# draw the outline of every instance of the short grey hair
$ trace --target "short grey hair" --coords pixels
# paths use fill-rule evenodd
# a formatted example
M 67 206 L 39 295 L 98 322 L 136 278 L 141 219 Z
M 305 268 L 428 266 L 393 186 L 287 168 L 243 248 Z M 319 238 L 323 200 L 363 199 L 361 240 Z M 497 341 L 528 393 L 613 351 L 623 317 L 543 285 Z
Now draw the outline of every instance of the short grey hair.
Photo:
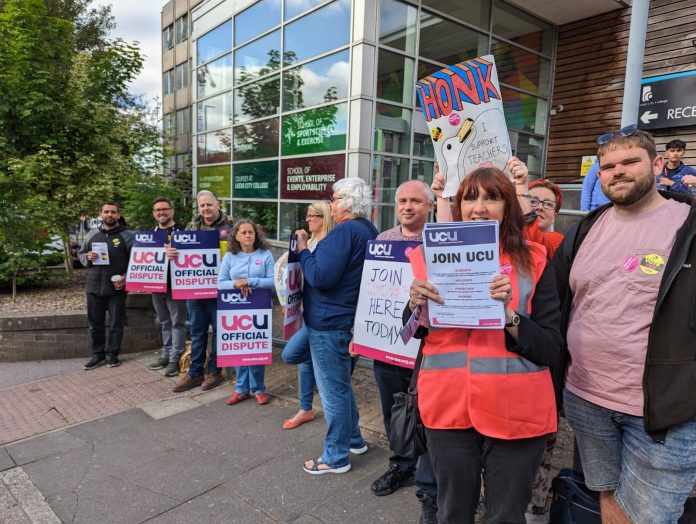
M 218 198 L 212 191 L 206 190 L 200 190 L 197 194 L 196 198 L 197 202 L 198 200 L 201 196 L 211 196 L 215 201 L 219 203 L 220 202 Z
M 425 181 L 418 179 L 413 179 L 404 182 L 397 187 L 395 194 L 395 202 L 398 203 L 398 199 L 400 190 L 407 184 L 414 182 L 419 183 L 422 187 L 428 201 L 429 202 L 434 204 L 435 200 L 435 196 L 430 186 Z
M 358 177 L 349 177 L 338 181 L 332 185 L 333 192 L 339 195 L 342 200 L 338 203 L 339 209 L 345 209 L 354 217 L 367 217 L 371 211 L 373 202 L 371 188 L 365 181 Z

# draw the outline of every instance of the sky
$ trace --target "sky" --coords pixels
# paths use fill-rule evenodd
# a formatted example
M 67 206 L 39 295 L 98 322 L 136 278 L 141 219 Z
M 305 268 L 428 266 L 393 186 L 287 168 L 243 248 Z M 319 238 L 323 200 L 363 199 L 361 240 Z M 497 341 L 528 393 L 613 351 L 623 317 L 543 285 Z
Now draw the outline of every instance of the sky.
M 161 102 L 161 15 L 161 9 L 167 0 L 94 0 L 92 6 L 112 4 L 112 13 L 115 17 L 116 27 L 111 34 L 111 38 L 121 38 L 130 42 L 135 41 L 139 42 L 141 53 L 146 56 L 142 72 L 132 83 L 129 90 L 133 95 L 141 95 L 150 105 L 154 105 L 153 99 L 157 97 Z

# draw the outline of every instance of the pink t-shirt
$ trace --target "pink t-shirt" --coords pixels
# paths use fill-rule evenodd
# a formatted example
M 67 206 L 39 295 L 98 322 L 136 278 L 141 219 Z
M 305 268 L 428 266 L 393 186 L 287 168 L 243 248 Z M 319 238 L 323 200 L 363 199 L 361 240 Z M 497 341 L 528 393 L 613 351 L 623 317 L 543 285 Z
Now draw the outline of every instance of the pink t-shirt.
M 609 409 L 635 416 L 643 416 L 643 377 L 649 332 L 661 279 L 677 232 L 689 213 L 689 205 L 669 200 L 654 211 L 631 218 L 617 216 L 615 208 L 608 209 L 594 224 L 581 246 L 574 260 L 570 275 L 570 285 L 573 295 L 567 338 L 572 361 L 567 373 L 566 386 L 571 392 L 586 400 Z

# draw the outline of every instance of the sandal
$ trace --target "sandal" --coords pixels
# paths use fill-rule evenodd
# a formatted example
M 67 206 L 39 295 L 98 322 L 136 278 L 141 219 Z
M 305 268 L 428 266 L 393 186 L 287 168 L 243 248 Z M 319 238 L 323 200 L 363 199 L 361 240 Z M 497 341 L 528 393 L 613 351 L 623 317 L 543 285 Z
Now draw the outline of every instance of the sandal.
M 319 475 L 329 473 L 334 473 L 338 474 L 347 472 L 351 469 L 351 465 L 349 462 L 347 465 L 340 467 L 332 467 L 327 464 L 323 461 L 321 457 L 317 457 L 319 458 L 311 459 L 311 465 L 309 468 L 305 465 L 303 465 L 304 471 L 310 474 L 315 475 Z M 321 466 L 326 466 L 322 469 Z
M 284 421 L 282 427 L 287 430 L 296 428 L 304 423 L 309 422 L 315 419 L 315 415 L 311 410 L 302 414 L 298 413 L 292 417 Z

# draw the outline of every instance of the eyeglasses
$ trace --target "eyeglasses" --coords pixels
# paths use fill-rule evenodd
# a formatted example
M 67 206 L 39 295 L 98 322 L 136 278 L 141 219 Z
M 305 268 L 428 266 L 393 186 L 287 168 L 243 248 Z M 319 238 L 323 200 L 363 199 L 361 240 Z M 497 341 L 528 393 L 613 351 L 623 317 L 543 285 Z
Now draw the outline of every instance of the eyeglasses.
M 307 219 L 316 218 L 322 218 L 323 216 L 324 215 L 316 214 L 307 214 L 305 218 Z
M 332 196 L 330 199 L 330 200 L 332 203 L 338 200 L 342 200 L 344 198 L 342 197 L 338 197 Z
M 161 213 L 170 211 L 173 209 L 170 207 L 165 207 L 167 208 L 163 208 L 153 209 L 154 214 L 155 213 Z
M 541 200 L 535 197 L 530 197 L 529 199 L 530 205 L 534 208 L 540 205 L 545 209 L 550 210 L 555 210 L 556 208 L 557 202 L 552 200 Z
M 624 137 L 628 137 L 634 135 L 638 131 L 636 123 L 622 128 L 616 132 L 608 132 L 598 136 L 596 141 L 598 145 L 603 145 L 608 143 L 617 135 Z

